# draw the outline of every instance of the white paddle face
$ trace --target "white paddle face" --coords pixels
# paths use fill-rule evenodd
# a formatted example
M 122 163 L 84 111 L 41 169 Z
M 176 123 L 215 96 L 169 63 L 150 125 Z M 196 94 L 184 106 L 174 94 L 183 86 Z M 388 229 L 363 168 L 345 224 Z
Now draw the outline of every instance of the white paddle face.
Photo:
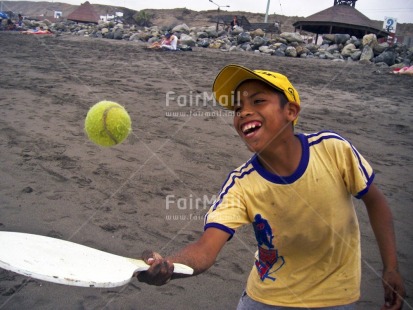
M 124 257 L 112 254 L 71 242 L 43 236 L 22 233 L 10 232 L 0 232 L 0 268 L 8 270 L 30 277 L 51 282 L 68 285 L 88 287 L 114 287 L 121 286 L 131 281 L 134 273 L 138 271 L 145 271 L 150 267 L 143 261 Z M 194 269 L 181 264 L 174 264 L 174 273 L 192 274 Z

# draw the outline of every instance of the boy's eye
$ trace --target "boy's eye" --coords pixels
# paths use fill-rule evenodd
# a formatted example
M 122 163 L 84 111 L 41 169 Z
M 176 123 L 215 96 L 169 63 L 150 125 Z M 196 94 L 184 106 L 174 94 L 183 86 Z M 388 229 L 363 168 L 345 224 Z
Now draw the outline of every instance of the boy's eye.
M 254 104 L 259 104 L 264 102 L 266 100 L 262 99 L 256 99 L 255 101 L 254 99 Z

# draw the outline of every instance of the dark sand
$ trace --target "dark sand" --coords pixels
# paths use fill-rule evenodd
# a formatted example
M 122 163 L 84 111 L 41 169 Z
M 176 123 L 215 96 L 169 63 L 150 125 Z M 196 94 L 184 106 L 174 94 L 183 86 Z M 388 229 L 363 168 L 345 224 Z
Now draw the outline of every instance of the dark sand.
M 145 50 L 144 44 L 74 37 L 35 36 L 5 33 L 0 33 L 1 56 L 0 61 L 0 161 L 0 230 L 34 233 L 73 241 L 124 256 L 139 257 L 143 249 L 152 248 L 166 255 L 198 238 L 203 230 L 203 217 L 209 202 L 218 191 L 228 172 L 242 163 L 251 156 L 231 126 L 232 119 L 220 108 L 196 99 L 209 96 L 213 79 L 224 64 L 237 63 L 253 68 L 265 68 L 287 74 L 300 93 L 303 107 L 297 131 L 310 132 L 327 129 L 336 131 L 351 141 L 376 169 L 376 182 L 388 198 L 394 213 L 400 263 L 408 294 L 413 295 L 413 214 L 412 77 L 388 74 L 391 70 L 370 65 L 337 63 L 324 60 L 295 59 L 255 55 L 251 53 L 230 53 L 207 49 L 196 49 L 192 52 L 157 52 Z M 214 266 L 204 274 L 193 278 L 174 281 L 163 287 L 152 287 L 134 280 L 127 286 L 110 289 L 79 288 L 48 283 L 0 270 L 0 309 L 234 309 L 253 263 L 255 246 L 251 227 L 241 228 L 223 250 Z M 83 122 L 89 107 L 103 99 L 117 101 L 129 110 L 133 123 L 133 132 L 123 144 L 112 148 L 101 148 L 88 141 L 83 131 Z M 355 201 L 362 232 L 362 296 L 357 309 L 379 309 L 383 299 L 381 281 L 381 260 L 363 203 Z M 409 296 L 404 309 L 412 309 L 413 301 Z M 181 113 L 171 117 L 170 111 Z

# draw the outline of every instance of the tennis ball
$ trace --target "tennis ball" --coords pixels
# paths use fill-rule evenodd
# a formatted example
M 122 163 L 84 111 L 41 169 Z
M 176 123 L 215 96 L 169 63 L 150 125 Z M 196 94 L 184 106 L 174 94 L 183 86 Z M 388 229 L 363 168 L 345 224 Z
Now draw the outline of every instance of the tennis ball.
M 120 143 L 127 137 L 131 130 L 131 120 L 129 115 L 123 107 L 117 103 L 109 101 L 101 101 L 91 107 L 87 114 L 85 121 L 85 130 L 89 139 L 98 145 L 107 147 L 115 145 Z

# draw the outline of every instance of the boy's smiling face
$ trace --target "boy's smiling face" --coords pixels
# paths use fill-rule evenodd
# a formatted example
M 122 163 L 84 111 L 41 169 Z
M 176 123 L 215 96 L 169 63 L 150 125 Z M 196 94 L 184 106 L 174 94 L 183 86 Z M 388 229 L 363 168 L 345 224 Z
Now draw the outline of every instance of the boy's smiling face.
M 288 102 L 284 107 L 281 103 L 281 95 L 272 88 L 263 82 L 258 80 L 247 80 L 240 85 L 236 90 L 236 95 L 234 105 L 235 107 L 234 126 L 240 136 L 247 145 L 250 150 L 256 153 L 262 153 L 278 145 L 287 138 L 293 135 L 293 128 L 291 122 L 296 118 L 299 111 L 298 105 L 293 104 L 293 110 Z

